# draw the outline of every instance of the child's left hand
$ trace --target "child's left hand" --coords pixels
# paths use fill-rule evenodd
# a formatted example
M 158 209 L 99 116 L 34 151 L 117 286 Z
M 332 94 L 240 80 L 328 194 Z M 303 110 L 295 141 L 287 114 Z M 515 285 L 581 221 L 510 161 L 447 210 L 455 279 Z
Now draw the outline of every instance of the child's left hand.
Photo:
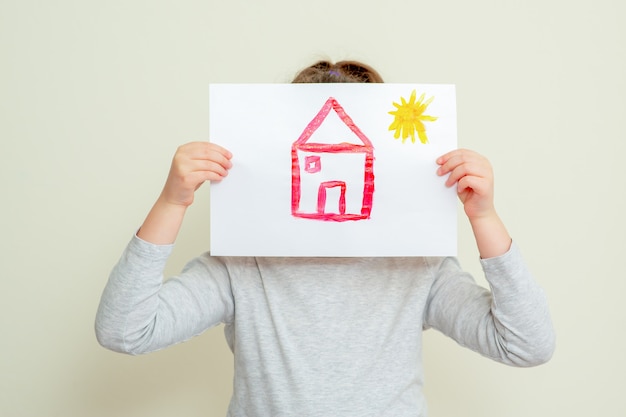
M 437 173 L 440 176 L 450 174 L 445 184 L 449 187 L 456 183 L 458 195 L 464 206 L 464 211 L 470 220 L 477 219 L 493 215 L 495 211 L 493 198 L 494 194 L 494 179 L 491 165 L 485 157 L 473 151 L 465 149 L 457 149 L 446 154 L 438 158 L 436 162 L 439 166 Z

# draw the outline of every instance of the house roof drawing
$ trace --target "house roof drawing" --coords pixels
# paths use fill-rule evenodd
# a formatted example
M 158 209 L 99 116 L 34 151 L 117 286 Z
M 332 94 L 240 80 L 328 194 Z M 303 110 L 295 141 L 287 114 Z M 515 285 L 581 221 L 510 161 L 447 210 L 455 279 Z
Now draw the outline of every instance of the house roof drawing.
M 374 160 L 374 148 L 371 142 L 355 124 L 335 98 L 329 97 L 318 113 L 310 122 L 296 141 L 292 145 L 292 195 L 291 210 L 294 217 L 317 220 L 334 221 L 360 220 L 369 219 L 372 209 L 374 186 L 373 164 Z M 331 154 L 341 154 L 352 155 L 359 154 L 363 156 L 362 176 L 357 185 L 343 178 L 324 179 L 318 174 L 324 170 L 326 156 Z M 332 109 L 339 118 L 358 139 L 355 143 L 348 143 L 344 141 L 337 143 L 320 143 L 310 142 L 311 137 L 325 121 Z M 351 210 L 347 208 L 346 199 L 347 190 L 359 186 L 359 193 L 363 196 L 358 210 Z M 316 193 L 315 199 L 317 203 L 314 209 L 301 207 L 301 199 L 304 192 L 309 193 Z M 313 190 L 304 188 L 302 180 L 303 175 L 312 176 L 317 176 L 321 179 L 316 183 L 317 187 Z M 331 194 L 336 197 L 337 201 L 333 201 L 327 207 L 327 198 L 330 190 L 336 191 Z M 326 208 L 333 207 L 332 211 Z

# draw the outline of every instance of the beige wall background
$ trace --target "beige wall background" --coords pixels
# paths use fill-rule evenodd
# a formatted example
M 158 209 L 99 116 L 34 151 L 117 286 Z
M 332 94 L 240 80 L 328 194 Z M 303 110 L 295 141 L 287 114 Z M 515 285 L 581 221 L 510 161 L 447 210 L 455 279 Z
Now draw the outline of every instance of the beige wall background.
M 496 174 L 497 207 L 550 299 L 558 340 L 556 355 L 546 366 L 520 370 L 490 362 L 432 331 L 426 332 L 425 360 L 430 416 L 526 417 L 531 416 L 625 416 L 626 330 L 624 255 L 626 233 L 624 187 L 626 88 L 626 3 L 620 0 L 332 1 L 180 1 L 0 0 L 0 416 L 30 416 L 99 417 L 224 416 L 231 390 L 232 359 L 219 327 L 189 342 L 148 356 L 130 357 L 106 351 L 97 344 L 93 330 L 94 315 L 107 274 L 160 191 L 176 147 L 186 141 L 208 139 L 208 84 L 212 82 L 287 82 L 297 70 L 319 58 L 363 60 L 378 68 L 388 82 L 452 83 L 457 84 L 460 145 L 480 151 L 492 160 Z M 187 259 L 208 249 L 208 188 L 202 188 L 187 218 L 167 272 L 176 273 Z M 482 275 L 466 219 L 460 216 L 460 258 L 469 271 Z

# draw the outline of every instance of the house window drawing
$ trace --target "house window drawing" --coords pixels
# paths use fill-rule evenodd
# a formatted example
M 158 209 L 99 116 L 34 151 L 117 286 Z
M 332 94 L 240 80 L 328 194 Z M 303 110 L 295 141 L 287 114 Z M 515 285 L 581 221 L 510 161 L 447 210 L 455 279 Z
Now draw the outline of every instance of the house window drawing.
M 292 145 L 292 193 L 291 212 L 294 217 L 315 220 L 344 222 L 369 219 L 372 208 L 374 188 L 374 175 L 373 171 L 374 149 L 370 141 L 354 123 L 336 99 L 330 97 L 304 130 L 300 136 Z M 352 141 L 348 142 L 338 137 L 328 141 L 312 142 L 311 137 L 326 120 L 331 110 L 335 112 L 339 119 L 353 135 Z

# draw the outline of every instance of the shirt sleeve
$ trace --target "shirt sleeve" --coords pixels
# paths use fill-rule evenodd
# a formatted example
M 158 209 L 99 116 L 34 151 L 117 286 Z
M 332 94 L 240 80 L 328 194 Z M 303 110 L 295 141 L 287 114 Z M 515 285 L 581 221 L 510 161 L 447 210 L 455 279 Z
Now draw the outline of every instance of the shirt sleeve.
M 134 236 L 111 272 L 101 297 L 95 320 L 96 337 L 102 346 L 115 351 L 132 354 L 145 353 L 161 349 L 188 339 L 219 323 L 232 321 L 234 307 L 228 271 L 219 258 L 211 257 L 207 254 L 194 259 L 186 265 L 181 274 L 164 281 L 163 273 L 167 260 L 173 249 L 173 245 L 154 245 Z
M 481 264 L 491 290 L 478 285 L 468 273 L 462 271 L 456 258 L 444 258 L 436 270 L 432 288 L 425 314 L 425 327 L 432 327 L 451 337 L 460 344 L 496 361 L 515 366 L 533 366 L 541 364 L 549 360 L 554 352 L 555 336 L 545 294 L 535 281 L 522 258 L 519 249 L 514 242 L 509 251 L 500 257 L 481 260 Z

